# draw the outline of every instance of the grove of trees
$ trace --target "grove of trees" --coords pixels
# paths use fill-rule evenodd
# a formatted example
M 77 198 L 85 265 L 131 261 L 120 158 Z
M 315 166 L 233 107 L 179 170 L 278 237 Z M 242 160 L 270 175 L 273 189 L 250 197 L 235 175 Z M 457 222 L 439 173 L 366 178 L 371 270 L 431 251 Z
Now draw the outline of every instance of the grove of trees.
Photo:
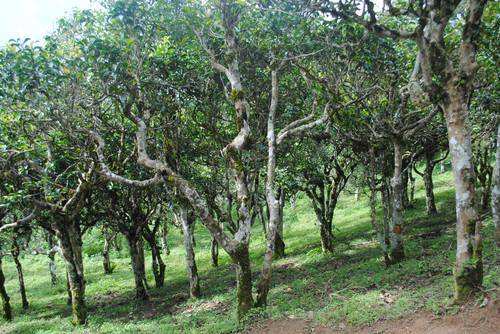
M 500 133 L 498 107 L 498 3 L 484 0 L 374 1 L 285 0 L 105 0 L 98 10 L 79 10 L 58 22 L 57 29 L 40 43 L 14 39 L 0 49 L 0 287 L 4 319 L 14 318 L 1 264 L 12 259 L 17 269 L 23 308 L 29 308 L 20 254 L 44 254 L 51 260 L 47 273 L 53 280 L 66 278 L 74 325 L 84 324 L 88 318 L 82 237 L 92 229 L 102 232 L 103 275 L 113 275 L 113 260 L 108 254 L 122 236 L 129 247 L 136 299 L 149 299 L 144 252 L 150 252 L 155 285 L 163 287 L 169 251 L 167 244 L 170 230 L 179 229 L 183 233 L 190 298 L 202 296 L 194 246 L 196 242 L 195 224 L 201 224 L 211 235 L 212 266 L 218 266 L 219 249 L 227 253 L 235 267 L 237 317 L 241 320 L 253 307 L 266 307 L 272 282 L 273 259 L 286 256 L 286 239 L 283 234 L 284 206 L 304 192 L 316 217 L 323 253 L 336 252 L 335 228 L 337 199 L 348 190 L 367 194 L 370 200 L 371 223 L 387 267 L 406 260 L 404 211 L 413 205 L 415 178 L 421 177 L 425 185 L 426 215 L 437 215 L 432 173 L 449 158 L 453 172 L 456 210 L 456 258 L 453 270 L 455 303 L 464 303 L 482 286 L 483 270 L 481 226 L 485 215 L 493 215 L 496 242 L 500 244 Z M 266 239 L 264 257 L 258 276 L 253 273 L 249 249 L 254 224 L 262 225 Z M 54 255 L 61 254 L 65 264 L 64 275 L 54 264 Z M 384 214 L 376 216 L 379 204 Z

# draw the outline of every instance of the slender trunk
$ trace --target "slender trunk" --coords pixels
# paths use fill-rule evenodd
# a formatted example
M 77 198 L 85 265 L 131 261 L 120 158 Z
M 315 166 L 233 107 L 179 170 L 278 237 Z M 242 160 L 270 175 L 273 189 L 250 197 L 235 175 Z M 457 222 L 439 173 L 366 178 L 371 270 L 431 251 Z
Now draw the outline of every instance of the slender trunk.
M 388 251 L 390 247 L 390 231 L 391 209 L 391 198 L 389 181 L 385 180 L 383 186 L 382 184 L 382 189 L 381 193 L 382 197 L 383 215 L 383 229 L 384 241 L 387 255 L 385 257 L 385 261 L 386 265 L 390 265 L 390 260 L 389 256 Z
M 213 267 L 218 267 L 218 259 L 219 251 L 218 244 L 216 239 L 212 237 L 211 244 L 211 262 Z
M 408 171 L 409 175 L 410 187 L 410 196 L 409 200 L 410 202 L 410 206 L 412 206 L 414 205 L 415 193 L 415 178 L 413 174 L 413 171 L 412 166 L 410 166 Z
M 140 242 L 139 238 L 143 238 L 139 235 L 137 236 L 130 233 L 126 235 L 129 246 L 130 253 L 131 259 L 131 264 L 134 275 L 136 294 L 136 299 L 141 300 L 148 300 L 149 298 L 147 291 L 147 288 L 145 284 L 146 279 L 145 275 L 145 271 L 144 256 L 143 254 L 144 250 Z
M 66 268 L 66 286 L 67 298 L 66 302 L 68 306 L 71 306 L 72 304 L 72 294 L 70 285 L 70 281 L 69 274 Z
M 285 203 L 285 197 L 283 189 L 280 189 L 279 192 L 280 196 L 279 197 L 279 218 L 277 224 L 277 229 L 275 239 L 275 250 L 274 254 L 276 258 L 281 258 L 285 257 L 285 245 L 283 235 L 283 211 Z
M 82 253 L 82 242 L 80 226 L 78 224 L 75 220 L 64 220 L 64 219 L 56 223 L 56 232 L 58 237 L 59 237 L 62 255 L 65 261 L 68 277 L 69 286 L 71 293 L 71 300 L 73 319 L 73 323 L 76 325 L 85 323 L 87 314 L 85 303 L 85 284 Z
M 6 290 L 5 285 L 5 278 L 2 266 L 2 257 L 0 254 L 0 296 L 2 300 L 3 310 L 3 318 L 7 321 L 11 321 L 13 317 L 12 316 L 12 309 L 10 303 L 10 298 Z
M 429 216 L 437 214 L 437 210 L 435 202 L 434 192 L 433 177 L 433 173 L 434 165 L 432 161 L 432 157 L 428 157 L 426 163 L 426 167 L 423 175 L 423 179 L 425 188 L 426 198 L 426 211 Z
M 471 140 L 470 131 L 466 122 L 468 111 L 463 94 L 455 89 L 448 87 L 449 101 L 443 105 L 447 125 L 452 166 L 455 183 L 457 221 L 456 226 L 457 240 L 456 261 L 454 270 L 455 284 L 455 302 L 461 302 L 467 299 L 472 291 L 476 290 L 481 285 L 483 273 L 482 256 L 482 242 L 480 233 L 481 223 L 475 206 L 475 175 L 472 160 Z
M 23 272 L 22 265 L 19 259 L 20 251 L 19 245 L 17 241 L 16 236 L 14 236 L 12 242 L 11 254 L 12 256 L 17 270 L 19 283 L 19 291 L 21 296 L 22 304 L 23 309 L 26 310 L 29 308 L 29 303 L 26 295 L 26 291 Z
M 162 226 L 161 244 L 164 255 L 167 256 L 170 254 L 170 250 L 168 244 L 168 225 L 167 221 L 165 221 Z
M 495 228 L 495 238 L 497 246 L 500 246 L 500 122 L 497 127 L 496 155 L 495 164 L 493 174 L 493 184 L 491 198 L 492 215 Z
M 380 226 L 377 222 L 376 213 L 377 189 L 376 188 L 376 168 L 375 153 L 373 148 L 370 148 L 370 170 L 369 174 L 370 196 L 369 200 L 370 206 L 370 217 L 372 226 L 377 235 L 378 240 L 384 257 L 385 264 L 388 265 L 389 263 L 388 245 L 386 242 L 388 237 L 385 233 L 386 230 L 384 226 Z
M 111 274 L 113 270 L 110 259 L 110 253 L 111 239 L 109 234 L 107 231 L 103 231 L 104 238 L 104 242 L 102 254 L 103 258 L 103 265 L 104 273 L 107 275 Z
M 411 207 L 410 199 L 408 193 L 409 173 L 409 172 L 405 162 L 403 165 L 404 170 L 402 174 L 402 195 L 403 209 L 407 209 Z
M 190 297 L 195 298 L 199 297 L 200 295 L 199 277 L 198 276 L 197 267 L 195 258 L 194 243 L 194 225 L 195 221 L 193 213 L 188 213 L 188 210 L 182 207 L 179 211 L 179 219 L 181 222 L 184 240 L 184 243 L 186 255 L 186 266 L 188 275 L 189 285 L 189 289 Z
M 55 261 L 55 257 L 56 251 L 54 250 L 55 244 L 53 239 L 53 235 L 49 232 L 47 232 L 47 240 L 49 249 L 48 253 L 49 263 L 48 268 L 49 266 L 49 271 L 51 279 L 51 284 L 52 286 L 56 286 L 58 281 L 57 276 L 57 271 Z
M 232 257 L 233 261 L 237 266 L 236 270 L 237 290 L 237 316 L 240 321 L 248 311 L 253 307 L 254 303 L 252 292 L 252 277 L 249 254 L 248 245 L 241 244 L 238 250 Z
M 402 234 L 403 212 L 403 196 L 402 173 L 402 149 L 400 141 L 396 139 L 393 140 L 394 152 L 394 174 L 391 181 L 393 196 L 392 219 L 390 229 L 390 241 L 391 245 L 389 254 L 390 254 L 391 263 L 397 263 L 405 258 L 404 251 Z

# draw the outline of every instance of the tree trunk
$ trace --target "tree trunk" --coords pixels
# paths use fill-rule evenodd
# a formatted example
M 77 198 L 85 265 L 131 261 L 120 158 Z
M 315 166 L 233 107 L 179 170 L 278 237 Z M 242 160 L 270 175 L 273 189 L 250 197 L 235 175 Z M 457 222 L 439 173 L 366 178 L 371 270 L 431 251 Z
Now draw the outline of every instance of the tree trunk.
M 334 249 L 334 240 L 332 230 L 332 223 L 325 219 L 321 217 L 320 224 L 320 232 L 322 251 L 325 253 L 333 253 Z
M 496 160 L 493 173 L 493 184 L 491 198 L 492 215 L 495 228 L 495 239 L 497 246 L 500 246 L 500 123 L 496 126 L 498 127 L 497 131 L 496 152 Z
M 162 226 L 161 244 L 164 255 L 167 256 L 170 254 L 170 250 L 168 244 L 168 225 L 167 221 L 165 221 Z
M 72 294 L 70 285 L 70 281 L 69 274 L 66 268 L 66 286 L 67 298 L 66 302 L 68 306 L 71 306 L 72 304 Z
M 103 256 L 103 265 L 104 273 L 107 275 L 112 274 L 113 269 L 111 264 L 110 257 L 110 253 L 111 239 L 109 234 L 107 231 L 103 231 L 104 241 L 102 256 Z
M 78 224 L 75 220 L 63 220 L 56 223 L 56 232 L 60 242 L 61 251 L 65 262 L 68 275 L 68 280 L 71 293 L 71 300 L 73 319 L 73 323 L 76 325 L 85 323 L 87 314 L 85 303 L 85 285 L 83 264 L 82 251 L 82 242 L 80 226 Z
M 371 224 L 377 236 L 384 258 L 385 264 L 388 265 L 389 263 L 388 245 L 387 241 L 389 236 L 385 234 L 387 230 L 385 226 L 381 226 L 377 223 L 376 212 L 377 191 L 376 176 L 376 168 L 375 153 L 373 148 L 370 148 L 370 167 L 369 176 L 370 196 L 369 200 L 370 206 L 370 214 Z
M 213 267 L 218 267 L 218 254 L 219 256 L 218 244 L 215 238 L 212 237 L 211 244 L 211 262 Z
M 15 234 L 12 241 L 11 255 L 12 255 L 17 270 L 19 283 L 19 291 L 21 296 L 22 304 L 23 309 L 26 310 L 29 308 L 29 303 L 26 295 L 26 291 L 23 272 L 22 265 L 19 259 L 20 251 L 19 245 L 17 241 Z
M 434 165 L 432 161 L 432 157 L 427 157 L 426 162 L 426 167 L 424 171 L 423 178 L 425 188 L 426 198 L 426 209 L 427 215 L 431 216 L 437 214 L 437 209 L 436 207 L 434 194 L 433 175 Z
M 157 230 L 156 228 L 152 231 L 147 227 L 146 227 L 143 234 L 150 247 L 151 251 L 152 259 L 152 269 L 155 280 L 155 286 L 158 288 L 163 287 L 164 283 L 165 272 L 166 266 L 162 259 L 161 255 L 161 251 L 156 241 L 155 235 Z
M 283 211 L 285 203 L 285 197 L 283 189 L 280 189 L 279 192 L 280 196 L 279 197 L 279 219 L 277 223 L 277 228 L 275 240 L 275 247 L 274 256 L 277 258 L 281 258 L 285 257 L 285 245 L 283 237 Z
M 134 275 L 135 284 L 136 292 L 136 299 L 141 300 L 148 300 L 149 298 L 146 287 L 145 283 L 146 279 L 145 272 L 144 253 L 143 255 L 144 250 L 139 239 L 143 237 L 134 235 L 130 233 L 126 235 L 129 246 L 130 253 L 131 259 L 131 264 Z
M 2 257 L 0 254 L 0 296 L 2 300 L 3 310 L 3 318 L 7 321 L 11 321 L 12 319 L 12 311 L 10 303 L 10 298 L 5 288 L 5 278 L 2 266 Z
M 179 219 L 181 223 L 182 227 L 186 257 L 186 266 L 188 275 L 189 285 L 189 292 L 191 298 L 196 298 L 200 296 L 200 292 L 199 279 L 198 275 L 196 262 L 195 258 L 194 243 L 194 224 L 195 222 L 194 215 L 185 208 L 181 208 L 179 211 Z
M 402 234 L 403 212 L 403 195 L 402 172 L 402 148 L 399 139 L 393 140 L 394 152 L 394 174 L 391 181 L 393 196 L 392 219 L 390 229 L 390 241 L 391 245 L 389 254 L 390 256 L 391 263 L 397 263 L 405 258 L 404 251 Z
M 49 266 L 49 271 L 51 279 L 51 284 L 52 286 L 56 286 L 58 281 L 57 276 L 57 271 L 55 261 L 55 257 L 56 251 L 54 250 L 55 244 L 53 239 L 53 235 L 49 232 L 47 232 L 47 240 L 49 249 L 48 253 L 49 263 L 48 268 Z
M 481 223 L 475 206 L 475 175 L 472 160 L 471 140 L 470 131 L 466 122 L 468 113 L 466 100 L 464 95 L 453 88 L 448 87 L 449 99 L 443 106 L 447 125 L 453 173 L 455 182 L 457 223 L 456 227 L 457 239 L 456 261 L 454 274 L 455 280 L 455 302 L 461 302 L 467 299 L 471 293 L 481 285 L 483 273 L 482 256 L 482 242 L 480 233 Z
M 402 174 L 402 184 L 403 188 L 402 192 L 403 198 L 403 209 L 406 209 L 411 208 L 411 204 L 410 199 L 408 194 L 409 188 L 408 190 L 409 176 L 409 171 L 407 167 L 407 163 L 404 163 L 403 166 L 404 170 Z
M 236 271 L 237 289 L 237 316 L 240 321 L 244 316 L 253 306 L 254 302 L 252 294 L 252 277 L 249 254 L 248 245 L 241 244 L 237 252 L 232 255 L 233 262 L 237 265 Z

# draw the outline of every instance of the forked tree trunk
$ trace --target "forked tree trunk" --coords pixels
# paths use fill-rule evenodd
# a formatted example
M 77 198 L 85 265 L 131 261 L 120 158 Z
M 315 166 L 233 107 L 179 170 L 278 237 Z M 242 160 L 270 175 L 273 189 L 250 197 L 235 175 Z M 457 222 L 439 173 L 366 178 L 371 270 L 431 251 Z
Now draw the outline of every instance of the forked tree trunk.
M 196 262 L 195 258 L 194 243 L 194 224 L 195 222 L 194 215 L 184 208 L 180 208 L 179 211 L 178 217 L 181 223 L 182 227 L 186 257 L 186 265 L 189 283 L 189 293 L 191 298 L 196 298 L 200 296 L 200 292 L 199 279 L 198 275 Z
M 495 228 L 495 239 L 497 246 L 500 246 L 500 122 L 499 122 L 497 131 L 496 152 L 496 160 L 494 168 L 493 177 L 493 182 L 491 198 L 492 215 Z
M 21 296 L 22 304 L 23 309 L 26 310 L 29 308 L 29 303 L 26 295 L 26 291 L 23 272 L 22 265 L 19 259 L 20 251 L 19 245 L 15 235 L 12 241 L 12 243 L 11 254 L 13 258 L 16 268 L 18 275 L 19 287 L 19 291 Z
M 69 287 L 71 292 L 71 302 L 73 319 L 73 323 L 76 325 L 85 323 L 87 314 L 85 303 L 85 284 L 82 253 L 82 244 L 81 231 L 78 223 L 74 220 L 63 220 L 56 222 L 56 233 L 60 241 L 61 252 L 66 265 L 68 276 Z
M 455 286 L 455 302 L 461 302 L 467 299 L 471 293 L 481 285 L 483 273 L 482 254 L 482 242 L 480 233 L 481 223 L 477 211 L 475 201 L 475 175 L 472 160 L 471 139 L 467 121 L 468 110 L 465 96 L 453 87 L 448 87 L 449 100 L 443 104 L 443 108 L 447 124 L 453 172 L 455 184 L 457 221 L 456 226 L 457 240 L 456 261 L 454 270 Z
M 58 281 L 57 276 L 57 271 L 56 267 L 55 258 L 56 251 L 54 250 L 55 244 L 54 242 L 52 233 L 48 232 L 47 233 L 47 240 L 49 249 L 48 254 L 49 262 L 48 266 L 51 279 L 51 284 L 52 286 L 56 286 Z
M 147 227 L 146 227 L 143 234 L 150 247 L 151 251 L 152 259 L 152 269 L 155 280 L 155 286 L 158 288 L 163 287 L 164 283 L 165 272 L 166 266 L 161 256 L 161 252 L 160 248 L 157 243 L 155 236 L 157 230 L 156 226 L 152 231 Z
M 399 139 L 393 139 L 394 153 L 394 173 L 391 182 L 393 196 L 392 217 L 390 228 L 390 243 L 391 245 L 389 253 L 391 263 L 397 263 L 404 259 L 405 256 L 404 251 L 402 234 L 403 214 L 403 195 L 402 172 L 402 148 Z
M 135 233 L 130 233 L 126 235 L 129 246 L 130 255 L 131 259 L 131 264 L 134 276 L 136 293 L 136 299 L 141 300 L 148 300 L 149 298 L 147 291 L 147 288 L 145 284 L 146 278 L 145 274 L 144 251 L 141 241 L 138 239 L 143 237 L 141 236 L 136 236 Z
M 11 321 L 12 319 L 12 309 L 10 303 L 10 298 L 6 290 L 5 285 L 5 278 L 2 265 L 2 257 L 0 254 L 0 296 L 2 300 L 3 312 L 3 318 L 7 321 Z

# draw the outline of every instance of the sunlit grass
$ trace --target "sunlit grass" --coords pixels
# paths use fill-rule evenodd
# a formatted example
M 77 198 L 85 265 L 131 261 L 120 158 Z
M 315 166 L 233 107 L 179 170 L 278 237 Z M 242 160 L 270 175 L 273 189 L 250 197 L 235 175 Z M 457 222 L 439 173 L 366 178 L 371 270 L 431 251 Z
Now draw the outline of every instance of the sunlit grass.
M 23 259 L 30 310 L 23 313 L 17 288 L 17 277 L 14 266 L 8 258 L 5 262 L 7 285 L 16 318 L 10 325 L 0 321 L 0 333 L 214 333 L 235 332 L 255 321 L 267 318 L 279 318 L 288 316 L 312 318 L 316 321 L 334 327 L 341 324 L 358 325 L 369 324 L 382 319 L 396 318 L 423 309 L 439 314 L 447 311 L 452 293 L 452 276 L 451 266 L 454 259 L 454 198 L 450 173 L 435 175 L 435 192 L 440 214 L 431 218 L 425 217 L 425 202 L 422 182 L 417 182 L 416 206 L 405 213 L 406 226 L 405 247 L 408 259 L 400 264 L 385 268 L 369 220 L 369 209 L 366 196 L 357 201 L 350 195 L 341 196 L 334 218 L 337 247 L 333 255 L 322 255 L 315 216 L 307 199 L 300 196 L 294 209 L 286 205 L 284 232 L 287 257 L 275 262 L 274 283 L 269 298 L 270 305 L 264 310 L 253 310 L 247 321 L 240 325 L 235 321 L 234 296 L 234 270 L 227 255 L 221 250 L 218 268 L 212 268 L 210 262 L 210 236 L 200 223 L 196 229 L 196 253 L 203 295 L 199 300 L 187 300 L 187 285 L 182 240 L 178 230 L 170 234 L 171 253 L 165 260 L 167 267 L 165 287 L 161 289 L 151 288 L 151 302 L 143 304 L 133 301 L 134 284 L 126 247 L 120 253 L 112 252 L 112 259 L 116 267 L 113 275 L 104 275 L 99 254 L 85 258 L 89 317 L 87 326 L 74 328 L 70 323 L 70 310 L 67 305 L 63 262 L 57 259 L 60 282 L 56 287 L 51 287 L 46 258 L 42 256 L 28 256 Z M 495 261 L 494 247 L 492 243 L 493 228 L 489 218 L 484 227 L 485 290 L 499 285 L 499 269 Z M 258 222 L 254 227 L 251 245 L 251 255 L 254 273 L 259 273 L 264 249 L 264 241 L 261 226 Z M 147 264 L 149 286 L 154 287 L 154 280 L 150 270 L 150 259 L 148 255 Z M 442 234 L 432 237 L 421 237 L 425 232 L 441 229 Z

